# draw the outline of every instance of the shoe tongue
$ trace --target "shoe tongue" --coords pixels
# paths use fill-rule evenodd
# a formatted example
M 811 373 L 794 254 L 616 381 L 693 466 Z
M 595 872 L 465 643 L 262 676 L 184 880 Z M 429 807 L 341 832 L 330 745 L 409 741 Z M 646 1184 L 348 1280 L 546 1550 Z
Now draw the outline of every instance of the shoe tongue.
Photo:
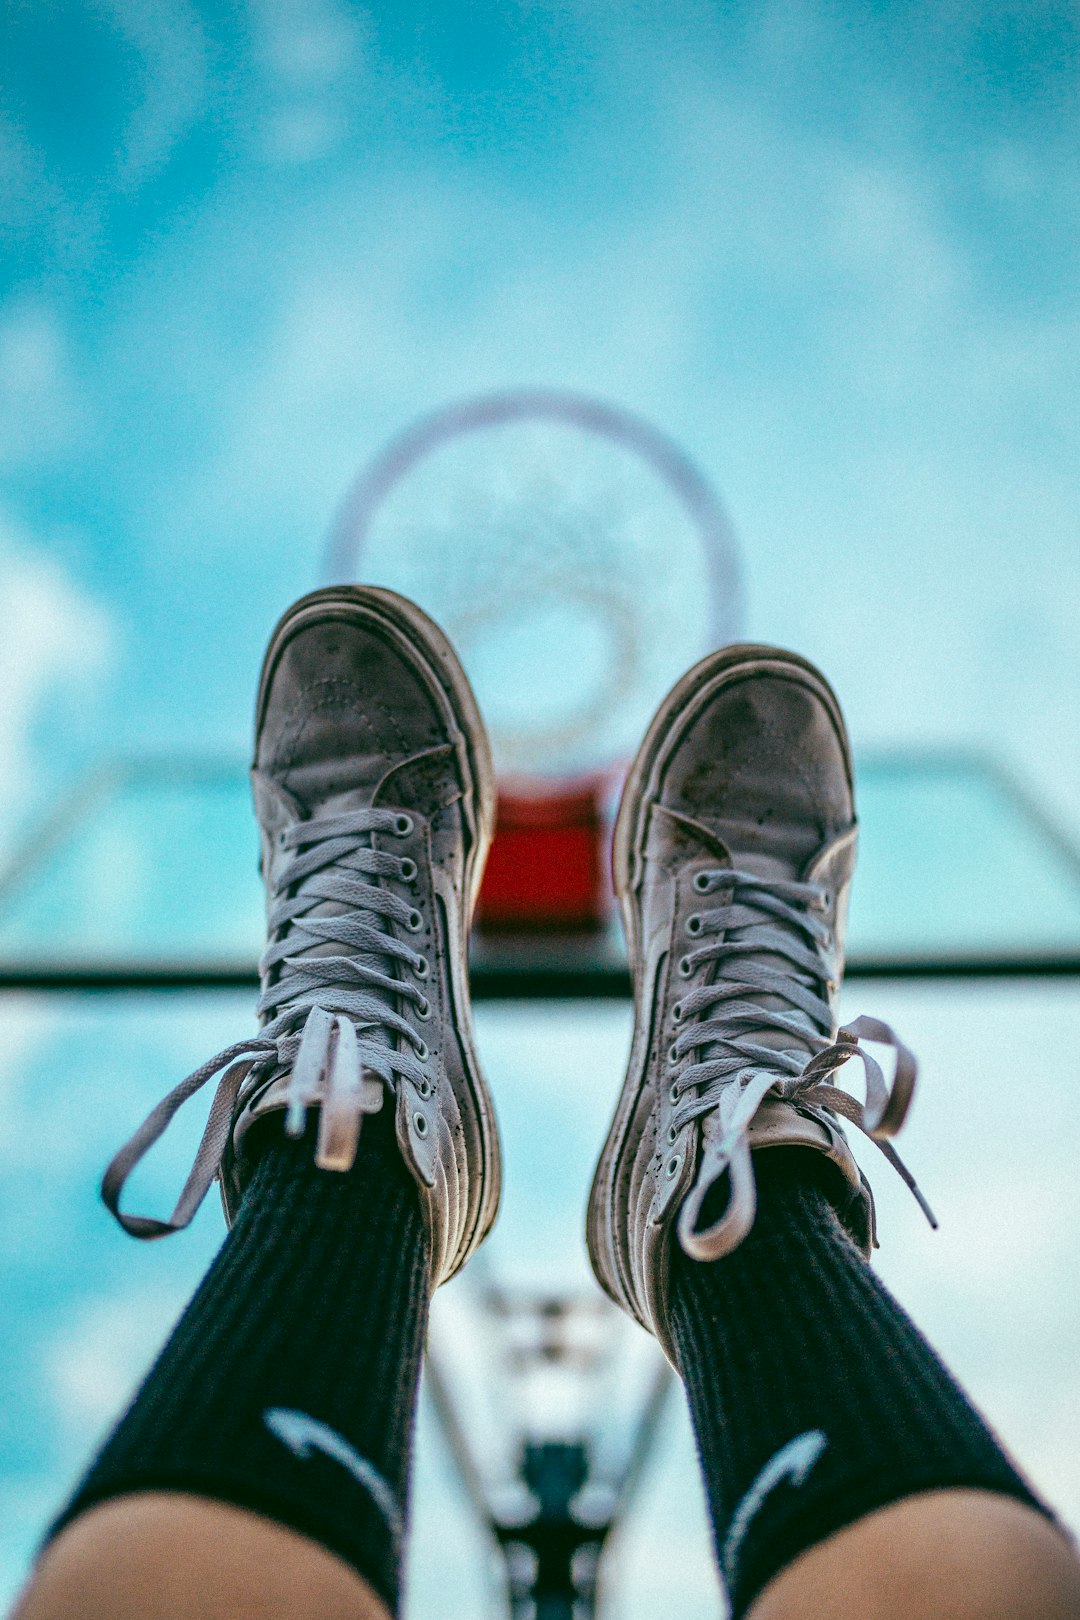
M 742 852 L 737 855 L 732 855 L 732 866 L 736 869 L 766 880 L 779 880 L 790 881 L 795 877 L 790 862 L 773 855 L 762 852 Z
M 790 858 L 760 849 L 747 849 L 740 830 L 722 826 L 720 834 L 731 851 L 731 863 L 734 869 L 770 881 L 797 881 L 802 874 Z M 756 1044 L 774 1050 L 790 1050 L 802 1048 L 797 1038 L 788 1032 L 763 1027 L 759 1030 L 747 1030 L 746 1035 Z M 756 965 L 776 969 L 779 974 L 789 975 L 795 970 L 787 958 L 764 948 L 750 956 L 734 958 L 725 977 L 737 976 L 739 961 L 753 961 Z M 750 998 L 765 1011 L 781 1011 L 805 1021 L 808 1033 L 815 1033 L 810 1019 L 778 996 L 754 990 Z M 763 911 L 760 923 L 779 930 L 806 945 L 804 936 L 780 919 Z M 718 1048 L 710 1045 L 706 1055 L 715 1056 Z M 753 905 L 753 895 L 747 895 L 742 903 Z
M 804 824 L 790 825 L 768 820 L 759 825 L 756 821 L 731 821 L 718 819 L 707 823 L 731 853 L 732 864 L 736 869 L 749 871 L 758 876 L 797 881 L 820 846 L 822 840 L 817 828 Z
M 319 803 L 317 819 L 322 819 L 370 808 L 372 804 L 373 786 L 366 785 L 362 787 L 354 787 L 327 796 Z
M 304 807 L 311 816 L 320 818 L 326 815 L 369 806 L 385 769 L 385 756 L 372 754 L 350 756 L 346 770 L 340 758 L 313 759 L 288 772 L 288 790 Z
M 713 857 L 719 867 L 726 866 L 768 880 L 798 881 L 818 846 L 814 835 L 789 836 L 786 830 L 711 817 L 694 816 L 662 806 L 656 806 L 661 813 L 655 817 L 649 834 L 656 839 L 654 850 L 658 858 L 674 857 L 692 860 Z

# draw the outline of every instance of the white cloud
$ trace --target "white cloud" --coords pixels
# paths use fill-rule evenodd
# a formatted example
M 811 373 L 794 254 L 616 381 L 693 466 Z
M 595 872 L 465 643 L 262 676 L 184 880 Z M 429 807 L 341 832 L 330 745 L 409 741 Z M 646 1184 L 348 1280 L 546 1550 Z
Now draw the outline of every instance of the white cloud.
M 262 121 L 264 156 L 285 164 L 301 164 L 318 159 L 340 145 L 348 131 L 350 114 L 363 98 L 369 72 L 371 22 L 362 8 L 341 6 L 337 0 L 252 0 L 250 11 L 255 59 L 264 70 L 271 104 Z
M 193 229 L 175 233 L 129 284 L 130 306 L 112 329 L 111 371 L 203 402 L 196 459 L 164 458 L 135 496 L 149 549 L 184 550 L 186 594 L 217 574 L 224 551 L 269 604 L 312 580 L 321 531 L 361 461 L 411 417 L 456 394 L 525 382 L 578 386 L 613 397 L 684 437 L 724 492 L 745 550 L 753 635 L 795 645 L 823 663 L 841 690 L 859 741 L 981 741 L 1015 761 L 1078 827 L 1080 735 L 1071 718 L 1080 699 L 1080 510 L 1076 504 L 1074 387 L 1080 328 L 1061 298 L 1027 299 L 994 282 L 996 235 L 973 216 L 992 192 L 996 209 L 1030 206 L 1030 186 L 992 176 L 1038 177 L 1041 215 L 1074 218 L 1076 181 L 1029 145 L 990 133 L 944 165 L 885 86 L 870 140 L 785 114 L 667 41 L 663 70 L 637 85 L 628 158 L 585 118 L 556 160 L 567 186 L 463 156 L 453 145 L 366 147 L 311 177 L 300 199 L 274 209 L 271 252 L 258 186 L 227 184 Z M 262 81 L 252 127 L 278 161 L 301 164 L 337 148 L 389 71 L 365 15 L 334 0 L 251 0 L 252 53 Z M 777 0 L 765 12 L 760 52 L 827 57 L 831 23 L 812 2 Z M 231 285 L 258 288 L 257 316 L 239 340 L 228 303 L 191 294 L 209 264 Z M 639 62 L 611 10 L 603 19 L 603 89 L 613 95 Z M 148 322 L 158 338 L 146 378 Z
M 0 466 L 33 466 L 50 460 L 80 438 L 84 423 L 83 408 L 71 371 L 67 342 L 55 311 L 50 306 L 32 299 L 14 299 L 0 306 Z
M 270 72 L 287 85 L 305 88 L 321 88 L 352 77 L 361 63 L 372 24 L 361 7 L 340 5 L 334 0 L 252 0 L 251 13 L 256 53 Z
M 60 693 L 69 704 L 90 691 L 108 669 L 115 647 L 114 623 L 104 608 L 77 585 L 59 564 L 41 553 L 13 529 L 0 523 L 0 838 L 47 772 L 34 747 L 34 729 L 44 704 Z
M 300 164 L 316 160 L 334 148 L 344 135 L 347 126 L 344 116 L 334 109 L 318 103 L 299 102 L 285 105 L 267 120 L 264 141 L 267 157 L 288 164 Z
M 61 230 L 71 230 L 74 224 L 70 210 L 64 209 L 57 181 L 43 155 L 30 140 L 16 119 L 6 110 L 0 110 L 0 216 L 5 232 L 25 231 L 39 226 L 43 215 L 53 220 Z
M 73 1451 L 89 1447 L 118 1415 L 174 1323 L 186 1300 L 186 1290 L 157 1283 L 86 1301 L 68 1314 L 61 1335 L 43 1352 L 64 1445 Z
M 187 0 L 95 0 L 112 24 L 137 55 L 138 63 L 134 102 L 117 155 L 117 179 L 122 189 L 134 190 L 168 162 L 179 141 L 186 135 L 203 109 L 207 92 L 205 48 L 197 15 Z

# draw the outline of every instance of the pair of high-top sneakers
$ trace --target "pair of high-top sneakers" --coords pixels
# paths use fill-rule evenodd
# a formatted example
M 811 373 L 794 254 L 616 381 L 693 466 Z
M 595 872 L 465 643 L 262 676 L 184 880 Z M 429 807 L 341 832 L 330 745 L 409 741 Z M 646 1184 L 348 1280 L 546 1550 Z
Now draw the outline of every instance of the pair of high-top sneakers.
M 260 1035 L 216 1055 L 166 1097 L 108 1169 L 102 1194 L 127 1231 L 151 1238 L 185 1225 L 216 1176 L 230 1222 L 271 1119 L 296 1136 L 317 1111 L 316 1164 L 332 1172 L 351 1168 L 365 1115 L 392 1107 L 399 1149 L 417 1183 L 430 1232 L 433 1286 L 457 1272 L 491 1227 L 499 1199 L 500 1155 L 493 1106 L 474 1051 L 467 982 L 467 933 L 493 828 L 495 790 L 489 747 L 473 694 L 447 638 L 414 604 L 380 588 L 338 587 L 308 595 L 287 612 L 271 638 L 258 693 L 253 781 L 268 905 L 268 944 L 261 964 Z M 692 668 L 659 708 L 628 776 L 615 830 L 614 879 L 627 933 L 637 1014 L 632 1058 L 589 1198 L 586 1239 L 598 1279 L 609 1294 L 659 1337 L 668 1353 L 666 1281 L 673 1240 L 701 1261 L 723 1256 L 747 1234 L 755 1215 L 753 1153 L 784 1146 L 815 1150 L 833 1163 L 836 1210 L 860 1247 L 874 1243 L 873 1200 L 837 1121 L 842 1114 L 895 1156 L 887 1140 L 901 1124 L 914 1083 L 914 1062 L 885 1025 L 866 1019 L 837 1031 L 834 1007 L 842 972 L 844 923 L 856 841 L 850 756 L 839 704 L 824 678 L 801 657 L 764 646 L 731 646 Z M 125 1177 L 186 1099 L 218 1073 L 222 1076 L 194 1167 L 170 1221 L 127 1215 L 118 1206 Z M 866 1105 L 835 1085 L 833 1073 L 853 1055 L 864 1061 Z M 860 1037 L 896 1046 L 896 1074 L 891 1089 Z

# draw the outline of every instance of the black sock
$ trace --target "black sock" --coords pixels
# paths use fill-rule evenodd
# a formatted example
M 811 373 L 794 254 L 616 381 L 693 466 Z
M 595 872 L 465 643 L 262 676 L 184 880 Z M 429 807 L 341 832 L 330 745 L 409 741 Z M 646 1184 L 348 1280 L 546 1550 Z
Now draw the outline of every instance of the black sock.
M 692 1261 L 678 1250 L 673 1262 L 671 1326 L 702 1462 L 718 1558 L 735 1616 L 742 1615 L 763 1586 L 801 1552 L 869 1512 L 916 1492 L 953 1487 L 979 1488 L 1007 1494 L 1042 1508 L 965 1396 L 843 1231 L 825 1190 L 834 1171 L 822 1157 L 803 1150 L 775 1149 L 755 1154 L 759 1209 L 750 1235 L 734 1253 L 710 1265 Z
M 257 1165 L 233 1230 L 133 1403 L 50 1534 L 95 1503 L 135 1490 L 175 1489 L 240 1505 L 294 1528 L 350 1562 L 394 1612 L 398 1604 L 414 1410 L 428 1306 L 427 1246 L 417 1190 L 394 1145 L 392 1108 L 365 1121 L 357 1162 L 347 1174 L 315 1169 L 312 1140 L 271 1139 Z

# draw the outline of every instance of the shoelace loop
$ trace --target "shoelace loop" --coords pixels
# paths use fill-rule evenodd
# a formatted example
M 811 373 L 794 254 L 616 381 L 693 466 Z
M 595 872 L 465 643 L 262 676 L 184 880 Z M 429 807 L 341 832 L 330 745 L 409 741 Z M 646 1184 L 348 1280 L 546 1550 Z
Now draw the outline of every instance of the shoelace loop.
M 748 1129 L 764 1098 L 772 1094 L 797 1105 L 816 1107 L 846 1119 L 874 1142 L 908 1186 L 932 1226 L 938 1225 L 931 1209 L 889 1140 L 904 1123 L 917 1077 L 917 1060 L 892 1029 L 880 1020 L 863 1016 L 835 1032 L 827 993 L 835 988 L 840 973 L 827 920 L 828 894 L 820 885 L 762 877 L 730 867 L 696 873 L 693 890 L 719 902 L 687 919 L 687 934 L 695 943 L 680 960 L 680 973 L 689 980 L 708 964 L 717 964 L 709 980 L 689 988 L 676 1005 L 674 1018 L 680 1030 L 667 1055 L 675 1072 L 669 1086 L 674 1106 L 670 1130 L 672 1140 L 693 1119 L 702 1118 L 702 1153 L 695 1182 L 679 1214 L 681 1245 L 695 1258 L 710 1259 L 727 1251 L 734 1230 L 749 1228 L 755 1207 Z M 697 1226 L 707 1194 L 725 1172 L 730 1175 L 730 1194 L 723 1214 L 704 1231 Z M 834 1075 L 854 1057 L 863 1063 L 865 1102 L 836 1085 Z M 863 1040 L 890 1046 L 897 1056 L 891 1086 Z M 772 1046 L 761 1042 L 766 1033 L 790 1038 L 790 1045 Z M 763 956 L 782 958 L 783 967 L 752 959 Z M 761 997 L 774 997 L 784 1005 L 763 1007 Z
M 421 912 L 377 882 L 386 876 L 410 883 L 418 873 L 413 859 L 375 846 L 373 835 L 402 838 L 412 831 L 413 819 L 399 811 L 367 808 L 297 823 L 280 834 L 279 845 L 290 854 L 275 877 L 268 919 L 269 941 L 259 966 L 264 987 L 256 1009 L 263 1026 L 258 1035 L 225 1048 L 186 1077 L 161 1100 L 108 1166 L 101 1187 L 103 1201 L 124 1229 L 139 1238 L 157 1238 L 188 1226 L 218 1172 L 236 1116 L 277 1080 L 287 1075 L 285 1130 L 293 1136 L 303 1134 L 308 1106 L 321 1104 L 315 1162 L 322 1168 L 345 1170 L 354 1162 L 362 1117 L 381 1108 L 385 1091 L 394 1091 L 402 1078 L 424 1086 L 427 1045 L 394 1004 L 395 999 L 412 1005 L 422 1019 L 430 1006 L 419 984 L 430 972 L 426 958 L 390 929 L 395 925 L 414 933 L 424 925 Z M 220 1079 L 194 1162 L 171 1216 L 166 1220 L 123 1212 L 119 1202 L 127 1179 L 185 1102 L 218 1074 Z M 343 908 L 333 915 L 312 914 L 325 903 Z M 324 955 L 310 952 L 326 946 L 337 947 Z M 389 957 L 390 972 L 378 964 Z

